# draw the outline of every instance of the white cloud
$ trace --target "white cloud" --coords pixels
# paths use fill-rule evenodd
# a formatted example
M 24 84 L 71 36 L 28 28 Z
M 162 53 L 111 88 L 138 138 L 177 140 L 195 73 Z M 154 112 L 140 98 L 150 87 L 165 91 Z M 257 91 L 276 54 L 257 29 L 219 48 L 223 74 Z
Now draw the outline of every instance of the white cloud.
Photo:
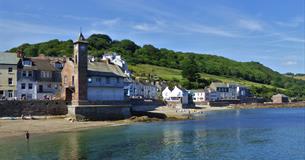
M 154 23 L 141 23 L 133 25 L 132 28 L 136 30 L 147 32 L 162 32 L 166 25 L 164 22 L 164 21 L 159 20 L 155 20 Z
M 134 29 L 147 32 L 150 31 L 154 30 L 154 27 L 151 26 L 145 23 L 141 24 L 137 24 L 133 26 Z
M 263 26 L 260 22 L 253 20 L 240 19 L 238 23 L 240 27 L 251 31 L 261 31 L 263 30 Z
M 116 19 L 111 19 L 102 21 L 102 25 L 103 24 L 107 26 L 111 26 L 115 25 L 119 22 L 119 18 L 114 18 Z
M 284 66 L 291 66 L 299 64 L 296 62 L 298 61 L 293 60 L 288 60 L 282 63 Z
M 16 33 L 20 32 L 24 33 L 41 34 L 65 34 L 70 32 L 72 31 L 60 28 L 44 25 L 31 23 L 27 23 L 25 22 L 8 20 L 0 19 L 0 32 L 7 32 Z
M 209 34 L 218 36 L 227 37 L 236 37 L 240 36 L 236 33 L 233 33 L 229 31 L 219 28 L 210 26 L 202 25 L 191 25 L 183 27 L 186 31 L 198 33 Z
M 303 22 L 304 24 L 304 17 L 295 17 L 293 18 L 289 21 L 284 22 L 282 21 L 278 21 L 274 23 L 278 25 L 281 26 L 286 27 L 290 27 L 294 28 L 300 26 Z
M 294 42 L 301 43 L 305 43 L 305 40 L 303 38 L 291 37 L 285 37 L 281 40 L 284 41 Z

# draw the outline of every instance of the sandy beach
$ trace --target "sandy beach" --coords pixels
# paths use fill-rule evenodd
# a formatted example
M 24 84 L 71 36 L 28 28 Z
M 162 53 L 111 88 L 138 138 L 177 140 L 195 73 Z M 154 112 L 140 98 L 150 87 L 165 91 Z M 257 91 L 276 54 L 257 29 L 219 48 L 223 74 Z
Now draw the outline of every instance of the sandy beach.
M 70 132 L 88 129 L 92 128 L 107 127 L 122 125 L 126 125 L 141 121 L 146 122 L 150 121 L 145 118 L 134 118 L 124 120 L 112 121 L 98 121 L 76 122 L 78 121 L 73 122 L 66 120 L 63 115 L 62 117 L 50 117 L 47 119 L 42 118 L 38 120 L 0 120 L 0 138 L 19 136 L 24 136 L 25 132 L 28 131 L 32 134 L 45 134 L 61 132 Z M 225 110 L 230 108 L 226 107 L 215 107 L 211 108 L 211 107 L 199 109 L 176 109 L 165 107 L 160 107 L 152 112 L 165 114 L 170 120 L 181 120 L 188 119 L 188 116 L 198 114 L 204 113 L 210 111 L 221 110 Z
M 16 136 L 24 136 L 25 132 L 25 131 L 29 131 L 31 134 L 35 134 L 63 132 L 69 132 L 76 131 L 93 128 L 102 127 L 106 127 L 131 124 L 131 120 L 109 121 L 101 121 L 79 122 L 71 122 L 62 118 L 58 119 L 34 120 L 0 120 L 0 138 Z

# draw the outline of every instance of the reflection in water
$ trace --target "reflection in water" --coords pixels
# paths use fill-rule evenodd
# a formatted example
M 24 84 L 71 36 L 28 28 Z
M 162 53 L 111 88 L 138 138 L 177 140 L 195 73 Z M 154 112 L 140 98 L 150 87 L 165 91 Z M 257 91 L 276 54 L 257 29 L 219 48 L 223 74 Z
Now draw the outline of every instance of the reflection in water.
M 64 140 L 60 146 L 59 151 L 59 158 L 62 159 L 67 159 L 67 157 L 70 157 L 72 159 L 80 159 L 79 153 L 80 155 L 79 144 L 79 133 L 77 132 L 73 132 L 69 136 L 65 137 L 67 138 L 65 142 Z
M 23 138 L 16 138 L 0 140 L 0 159 L 88 159 L 204 159 L 208 160 L 225 159 L 282 159 L 304 160 L 304 146 L 305 142 L 304 127 L 304 113 L 303 109 L 297 109 L 293 110 L 285 109 L 278 109 L 276 110 L 268 109 L 266 110 L 241 110 L 211 113 L 208 114 L 206 120 L 183 121 L 169 122 L 147 123 L 109 128 L 94 129 L 86 131 L 69 133 L 53 134 L 42 136 L 33 136 L 30 142 L 26 143 Z

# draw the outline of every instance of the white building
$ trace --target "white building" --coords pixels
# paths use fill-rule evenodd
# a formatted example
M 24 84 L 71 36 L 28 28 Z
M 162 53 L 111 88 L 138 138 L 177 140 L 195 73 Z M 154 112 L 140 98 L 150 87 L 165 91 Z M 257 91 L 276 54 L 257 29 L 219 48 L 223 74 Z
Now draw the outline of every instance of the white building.
M 240 85 L 227 83 L 223 83 L 213 82 L 208 89 L 209 99 L 209 101 L 226 100 L 242 100 L 246 98 L 251 96 L 250 92 L 248 88 Z
M 197 89 L 199 90 L 193 90 L 191 91 L 193 95 L 192 94 L 193 98 L 193 102 L 204 102 L 208 101 L 208 92 L 206 90 L 202 89 Z
M 112 54 L 107 54 L 103 55 L 102 60 L 108 60 L 112 63 L 119 66 L 124 71 L 124 75 L 125 73 L 129 78 L 131 74 L 129 70 L 128 71 L 128 66 L 126 61 L 122 59 L 121 55 L 116 54 L 118 53 L 114 53 Z
M 133 98 L 150 99 L 157 99 L 157 94 L 158 90 L 156 86 L 149 84 L 144 84 L 139 82 L 133 81 L 131 82 L 130 82 L 126 88 L 127 90 L 127 96 L 132 99 Z
M 60 71 L 56 70 L 55 66 L 54 65 L 53 67 L 48 58 L 34 57 L 36 58 L 23 58 L 21 62 L 22 62 L 18 67 L 18 73 L 17 78 L 18 76 L 17 87 L 17 98 L 20 99 L 53 99 L 60 91 L 60 84 L 61 82 Z
M 124 80 L 125 76 L 121 69 L 116 65 L 112 64 L 108 64 L 103 62 L 89 62 L 88 65 L 88 100 L 91 101 L 119 101 L 124 100 Z
M 162 92 L 162 96 L 164 101 L 171 102 L 181 102 L 181 104 L 188 104 L 188 93 L 185 89 L 181 89 L 176 86 L 175 86 L 173 90 L 171 91 L 167 86 Z

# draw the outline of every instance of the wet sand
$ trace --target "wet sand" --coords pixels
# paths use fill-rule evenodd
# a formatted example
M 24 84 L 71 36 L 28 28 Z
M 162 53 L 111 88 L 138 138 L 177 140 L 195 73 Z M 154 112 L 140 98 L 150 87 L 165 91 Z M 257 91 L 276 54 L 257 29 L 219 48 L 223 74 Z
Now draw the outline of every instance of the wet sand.
M 124 120 L 112 121 L 99 121 L 77 122 L 78 121 L 72 122 L 67 120 L 62 117 L 49 117 L 48 119 L 42 118 L 38 120 L 0 120 L 0 138 L 19 136 L 24 136 L 26 131 L 28 131 L 32 134 L 45 134 L 61 132 L 70 132 L 88 129 L 92 128 L 109 127 L 123 125 L 128 125 L 137 122 L 146 121 L 148 118 L 140 119 L 132 119 L 134 118 Z M 204 113 L 209 111 L 222 110 L 230 109 L 227 107 L 211 107 L 196 109 L 176 109 L 165 107 L 158 107 L 157 109 L 150 112 L 162 113 L 166 115 L 169 120 L 182 120 L 189 119 L 189 115 L 199 114 Z
M 62 118 L 59 119 L 55 119 L 37 120 L 0 120 L 0 138 L 16 136 L 24 136 L 26 131 L 28 131 L 32 134 L 52 133 L 61 132 L 67 132 L 76 131 L 93 128 L 102 127 L 106 127 L 131 124 L 131 120 L 109 121 L 101 121 L 79 122 L 71 122 Z

